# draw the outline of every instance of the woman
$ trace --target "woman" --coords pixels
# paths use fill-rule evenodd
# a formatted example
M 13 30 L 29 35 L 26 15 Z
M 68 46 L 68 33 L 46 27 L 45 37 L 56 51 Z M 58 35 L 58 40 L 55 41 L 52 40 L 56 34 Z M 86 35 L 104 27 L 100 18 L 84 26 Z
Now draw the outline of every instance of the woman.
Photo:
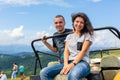
M 16 76 L 18 71 L 18 67 L 16 63 L 13 63 L 12 73 L 11 78 L 11 80 L 17 79 L 16 78 Z
M 64 63 L 62 64 L 58 64 L 53 66 L 47 67 L 41 70 L 40 74 L 41 80 L 53 80 L 53 79 L 56 75 L 60 73 L 61 74 L 66 74 L 64 75 L 68 74 L 68 80 L 79 80 L 84 77 L 88 75 L 90 72 L 89 58 L 89 54 L 88 51 L 90 46 L 92 42 L 93 28 L 90 21 L 89 20 L 89 19 L 85 13 L 79 13 L 72 15 L 72 20 L 74 32 L 73 33 L 68 35 L 66 38 L 65 48 L 64 53 Z

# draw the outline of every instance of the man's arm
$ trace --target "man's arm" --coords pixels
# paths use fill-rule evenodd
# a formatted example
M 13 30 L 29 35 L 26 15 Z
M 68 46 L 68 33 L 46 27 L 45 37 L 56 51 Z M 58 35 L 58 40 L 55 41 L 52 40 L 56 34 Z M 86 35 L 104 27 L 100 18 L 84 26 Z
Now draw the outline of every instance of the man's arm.
M 51 51 L 56 52 L 58 51 L 56 47 L 54 47 L 46 41 L 46 36 L 43 36 L 42 41 Z

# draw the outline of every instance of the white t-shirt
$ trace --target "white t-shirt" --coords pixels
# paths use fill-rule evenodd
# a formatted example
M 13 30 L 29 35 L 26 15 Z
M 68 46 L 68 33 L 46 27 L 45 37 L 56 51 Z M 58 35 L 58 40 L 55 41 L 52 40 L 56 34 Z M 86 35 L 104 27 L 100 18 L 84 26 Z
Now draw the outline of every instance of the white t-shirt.
M 80 51 L 81 50 L 77 50 L 77 46 L 78 42 L 81 43 L 82 43 L 86 40 L 88 40 L 92 42 L 92 37 L 89 33 L 85 33 L 87 34 L 83 34 L 82 36 L 77 36 L 73 34 L 70 34 L 67 36 L 65 41 L 69 42 L 68 43 L 68 48 L 70 53 L 69 60 L 74 60 Z M 89 51 L 87 51 L 85 55 L 82 60 L 83 60 L 89 63 L 90 62 L 89 57 Z
M 0 79 L 1 80 L 7 80 L 7 78 L 6 73 L 5 75 L 4 73 Z

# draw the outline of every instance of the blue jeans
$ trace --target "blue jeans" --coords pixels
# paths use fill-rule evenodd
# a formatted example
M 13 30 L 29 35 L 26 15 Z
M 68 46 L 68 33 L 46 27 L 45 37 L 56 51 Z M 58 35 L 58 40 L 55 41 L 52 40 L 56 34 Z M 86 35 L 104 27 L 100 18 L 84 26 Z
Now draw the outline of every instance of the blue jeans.
M 86 62 L 82 60 L 83 61 L 81 61 L 76 65 L 72 68 L 68 74 L 68 80 L 79 80 L 84 77 L 88 75 L 90 72 L 90 65 Z M 57 65 L 46 67 L 41 70 L 40 74 L 41 80 L 53 80 L 56 75 L 59 74 L 62 69 L 64 65 L 62 64 L 57 64 Z
M 15 71 L 13 71 L 11 77 L 12 79 L 16 78 L 16 76 L 17 70 Z

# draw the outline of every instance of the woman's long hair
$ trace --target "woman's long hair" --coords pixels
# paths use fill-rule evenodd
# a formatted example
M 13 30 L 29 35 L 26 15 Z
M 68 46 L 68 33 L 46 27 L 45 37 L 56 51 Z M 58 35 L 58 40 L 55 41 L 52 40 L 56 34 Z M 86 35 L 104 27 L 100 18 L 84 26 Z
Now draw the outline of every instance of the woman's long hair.
M 88 33 L 91 35 L 92 35 L 94 30 L 92 25 L 89 19 L 85 13 L 79 13 L 81 12 L 74 14 L 71 15 L 72 19 L 72 23 L 74 24 L 75 19 L 78 17 L 79 17 L 83 18 L 85 23 L 84 22 L 84 27 L 81 31 L 81 34 Z M 73 25 L 74 30 L 75 30 L 74 26 Z

